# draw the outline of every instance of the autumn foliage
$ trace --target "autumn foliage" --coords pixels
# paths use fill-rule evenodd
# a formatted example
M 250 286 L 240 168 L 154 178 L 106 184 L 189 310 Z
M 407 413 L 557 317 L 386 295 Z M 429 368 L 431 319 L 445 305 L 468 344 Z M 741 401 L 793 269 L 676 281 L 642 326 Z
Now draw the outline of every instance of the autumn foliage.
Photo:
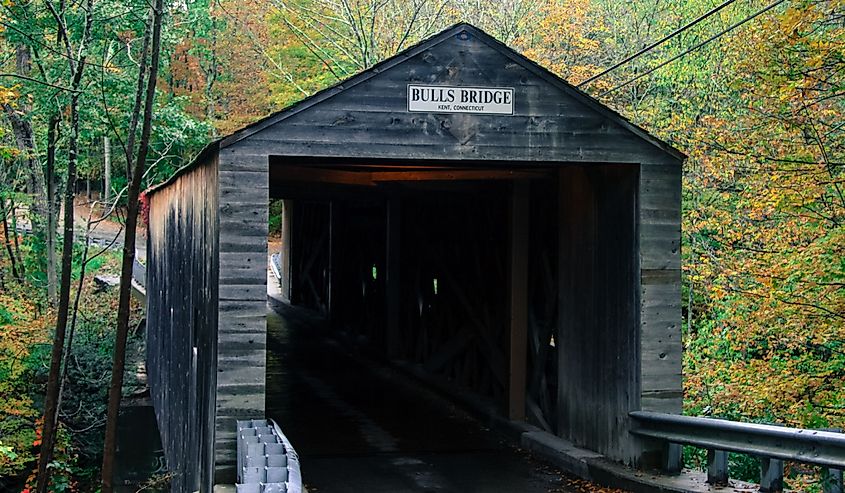
M 845 426 L 845 110 L 845 0 L 797 0 L 784 3 L 692 51 L 686 51 L 771 3 L 752 0 L 734 3 L 703 22 L 581 88 L 641 126 L 687 153 L 683 186 L 683 312 L 685 413 L 815 428 Z M 337 82 L 458 21 L 470 21 L 576 85 L 713 8 L 711 1 L 620 2 L 615 0 L 507 0 L 484 2 L 445 0 L 329 1 L 197 0 L 170 4 L 152 145 L 147 185 L 164 179 L 209 141 Z M 3 288 L 0 295 L 0 473 L 27 476 L 34 459 L 43 374 L 38 373 L 52 321 L 42 302 L 42 259 L 24 244 L 21 265 L 30 281 L 15 288 L 6 249 L 0 249 Z M 115 9 L 113 24 L 97 33 L 96 63 L 83 102 L 81 171 L 88 179 L 103 176 L 99 146 L 109 121 L 128 115 L 134 51 L 144 28 L 117 3 L 103 2 L 102 10 Z M 37 140 L 44 141 L 53 88 L 4 79 L 0 83 L 0 102 L 12 109 L 29 104 Z M 0 200 L 28 205 L 15 141 L 6 127 L 0 127 Z M 85 456 L 86 444 L 65 430 L 57 457 L 70 469 Z M 8 2 L 2 21 L 41 36 L 48 18 L 15 17 L 19 4 Z M 96 348 L 110 307 L 91 302 L 89 342 Z M 15 31 L 0 30 L 7 53 L 5 72 L 14 72 Z M 63 71 L 63 59 L 44 49 L 45 75 Z M 126 181 L 118 161 L 114 178 L 118 188 Z M 645 76 L 636 78 L 677 55 L 681 58 Z M 61 420 L 70 430 L 73 419 Z

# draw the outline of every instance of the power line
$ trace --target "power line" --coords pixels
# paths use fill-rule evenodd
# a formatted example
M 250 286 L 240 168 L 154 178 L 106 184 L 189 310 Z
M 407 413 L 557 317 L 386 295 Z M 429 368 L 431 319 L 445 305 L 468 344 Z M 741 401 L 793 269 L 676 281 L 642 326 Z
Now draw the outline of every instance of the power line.
M 629 56 L 610 67 L 599 73 L 578 84 L 577 87 L 582 87 L 607 74 L 621 66 L 642 55 L 689 29 L 693 27 L 702 21 L 717 13 L 737 0 L 728 0 L 720 5 L 700 16 L 693 21 L 685 25 L 642 49 L 634 54 Z
M 701 42 L 679 54 L 663 62 L 649 70 L 635 77 L 600 94 L 599 97 L 602 97 L 612 92 L 622 88 L 646 76 L 709 43 L 717 39 L 723 35 L 735 29 L 772 9 L 787 0 L 778 0 L 752 15 L 740 21 L 721 31 L 715 35 Z

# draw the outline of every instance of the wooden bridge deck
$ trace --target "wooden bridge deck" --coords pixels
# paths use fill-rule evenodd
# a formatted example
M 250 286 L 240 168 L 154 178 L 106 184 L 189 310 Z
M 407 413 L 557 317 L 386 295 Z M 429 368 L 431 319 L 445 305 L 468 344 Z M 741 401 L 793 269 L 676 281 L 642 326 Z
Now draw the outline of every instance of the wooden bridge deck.
M 277 421 L 300 453 L 304 479 L 308 487 L 324 493 L 352 491 L 385 492 L 446 491 L 465 492 L 547 492 L 552 487 L 561 488 L 569 479 L 557 470 L 517 452 L 466 414 L 427 390 L 419 388 L 402 375 L 380 367 L 362 363 L 329 338 L 324 323 L 306 310 L 278 305 L 277 312 L 268 314 L 267 416 Z

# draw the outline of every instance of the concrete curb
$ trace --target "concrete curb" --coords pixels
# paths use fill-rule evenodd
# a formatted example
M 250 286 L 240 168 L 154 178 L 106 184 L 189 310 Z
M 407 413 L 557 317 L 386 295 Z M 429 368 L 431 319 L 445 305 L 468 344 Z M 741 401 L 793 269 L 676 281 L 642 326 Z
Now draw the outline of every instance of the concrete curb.
M 580 448 L 563 439 L 525 423 L 513 422 L 501 418 L 493 420 L 498 426 L 510 427 L 511 431 L 506 436 L 523 429 L 518 444 L 535 456 L 583 479 L 613 488 L 644 493 L 694 493 L 735 491 L 739 489 L 753 492 L 757 489 L 756 485 L 732 480 L 728 486 L 717 487 L 706 484 L 706 473 L 696 471 L 685 471 L 676 475 L 667 475 L 652 471 L 648 472 L 640 471 L 610 460 L 595 452 Z

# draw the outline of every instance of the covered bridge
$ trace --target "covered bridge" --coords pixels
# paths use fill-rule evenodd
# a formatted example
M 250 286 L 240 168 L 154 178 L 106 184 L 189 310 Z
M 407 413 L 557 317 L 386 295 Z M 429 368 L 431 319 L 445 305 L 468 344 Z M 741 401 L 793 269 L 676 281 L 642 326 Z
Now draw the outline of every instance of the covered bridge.
M 655 451 L 630 434 L 629 410 L 649 410 L 676 413 L 681 411 L 680 234 L 682 154 L 475 27 L 461 23 L 357 75 L 216 142 L 168 181 L 149 191 L 148 300 L 148 367 L 154 403 L 170 470 L 178 473 L 173 489 L 209 491 L 212 484 L 235 481 L 235 419 L 262 417 L 273 404 L 265 391 L 273 376 L 266 373 L 268 201 L 285 198 L 283 292 L 290 302 L 322 312 L 336 328 L 352 334 L 384 359 L 414 366 L 492 404 L 507 419 L 529 422 L 550 433 L 624 463 L 644 463 Z

